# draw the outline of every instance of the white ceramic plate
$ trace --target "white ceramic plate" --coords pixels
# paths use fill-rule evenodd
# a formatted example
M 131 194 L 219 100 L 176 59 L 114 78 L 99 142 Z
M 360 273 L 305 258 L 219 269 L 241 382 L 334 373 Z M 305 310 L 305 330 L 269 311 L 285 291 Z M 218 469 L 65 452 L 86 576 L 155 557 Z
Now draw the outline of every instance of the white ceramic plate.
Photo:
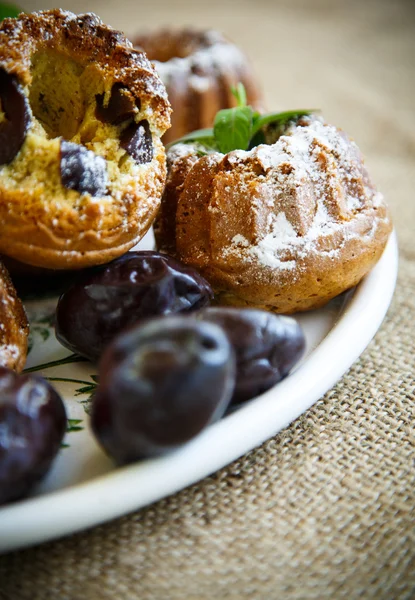
M 51 379 L 65 399 L 72 427 L 65 440 L 68 446 L 62 449 L 49 475 L 29 499 L 0 508 L 0 551 L 6 551 L 34 544 L 87 528 L 137 509 L 175 492 L 203 478 L 221 468 L 271 437 L 313 405 L 345 372 L 360 355 L 380 326 L 391 300 L 396 281 L 398 258 L 396 237 L 392 236 L 382 258 L 375 268 L 354 291 L 332 302 L 323 309 L 298 316 L 307 336 L 307 355 L 298 368 L 287 378 L 272 389 L 208 428 L 195 439 L 177 451 L 164 457 L 116 469 L 95 442 L 88 428 L 88 399 L 95 386 L 93 366 L 86 362 L 70 363 L 41 369 L 39 373 Z M 32 324 L 33 347 L 29 355 L 28 367 L 59 360 L 68 354 L 56 341 L 49 323 L 54 307 L 54 301 L 30 302 L 28 308 Z

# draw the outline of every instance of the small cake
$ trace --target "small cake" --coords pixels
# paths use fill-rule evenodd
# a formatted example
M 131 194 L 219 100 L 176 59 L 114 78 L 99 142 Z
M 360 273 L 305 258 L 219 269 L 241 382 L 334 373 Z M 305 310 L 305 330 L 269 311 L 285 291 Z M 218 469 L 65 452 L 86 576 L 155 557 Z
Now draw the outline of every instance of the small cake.
M 263 142 L 247 151 L 235 150 L 225 154 L 191 143 L 172 146 L 167 155 L 168 173 L 166 188 L 155 230 L 158 247 L 198 270 L 213 285 L 218 303 L 239 306 L 251 306 L 282 313 L 291 313 L 320 307 L 337 295 L 354 286 L 366 275 L 380 257 L 392 228 L 390 216 L 381 194 L 377 192 L 369 177 L 358 147 L 344 133 L 315 116 L 303 116 L 287 123 L 283 128 L 268 128 Z
M 185 29 L 180 31 L 162 30 L 135 38 L 134 44 L 144 49 L 148 57 L 154 64 L 158 73 L 166 86 L 169 99 L 173 109 L 172 126 L 162 139 L 165 143 L 175 140 L 194 130 L 210 127 L 218 110 L 234 106 L 236 102 L 230 88 L 240 82 L 245 86 L 249 103 L 257 109 L 261 108 L 262 98 L 251 67 L 246 57 L 239 48 L 226 39 L 222 34 L 214 30 L 200 31 Z
M 29 326 L 23 306 L 16 293 L 5 267 L 0 262 L 0 367 L 6 367 L 20 372 L 23 368 L 26 360 L 28 341 Z
M 122 254 L 139 241 L 151 225 L 159 206 L 166 175 L 164 147 L 160 139 L 169 126 L 171 110 L 164 85 L 142 51 L 136 50 L 122 34 L 106 26 L 93 14 L 75 15 L 67 11 L 54 10 L 21 15 L 16 19 L 5 19 L 0 26 L 0 253 L 31 265 L 54 269 L 74 269 L 107 262 Z

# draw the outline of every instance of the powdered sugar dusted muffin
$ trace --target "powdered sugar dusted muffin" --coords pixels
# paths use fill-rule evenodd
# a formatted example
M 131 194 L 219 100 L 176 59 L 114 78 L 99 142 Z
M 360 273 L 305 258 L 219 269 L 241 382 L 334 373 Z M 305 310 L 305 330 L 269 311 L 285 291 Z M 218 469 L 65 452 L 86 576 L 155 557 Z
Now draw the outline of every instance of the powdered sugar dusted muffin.
M 23 262 L 40 267 L 66 269 L 104 263 L 125 252 L 141 238 L 150 226 L 158 209 L 165 180 L 165 151 L 160 139 L 169 126 L 171 111 L 164 86 L 143 52 L 135 50 L 122 34 L 107 27 L 93 14 L 77 15 L 64 11 L 55 10 L 23 15 L 16 19 L 6 19 L 0 27 L 0 252 Z
M 0 367 L 7 367 L 19 371 L 23 369 L 26 360 L 28 340 L 29 327 L 26 315 L 23 306 L 16 293 L 5 267 L 0 262 Z
M 242 51 L 216 30 L 198 30 L 187 28 L 177 31 L 165 29 L 138 36 L 134 41 L 135 45 L 143 48 L 156 67 L 158 73 L 165 84 L 173 110 L 172 126 L 163 138 L 166 143 L 179 138 L 185 134 L 194 130 L 211 126 L 218 110 L 237 105 L 230 88 L 240 82 L 245 85 L 248 102 L 253 106 L 259 109 L 262 105 L 261 93 L 250 63 Z
M 380 258 L 392 227 L 389 213 L 382 196 L 372 184 L 357 146 L 341 131 L 317 117 L 304 116 L 280 129 L 267 130 L 264 142 L 248 151 L 234 150 L 225 155 L 194 144 L 177 144 L 168 151 L 168 179 L 161 210 L 156 226 L 156 237 L 159 247 L 199 270 L 215 289 L 218 302 L 224 304 L 259 307 L 278 312 L 290 313 L 320 307 L 335 296 L 357 284 Z

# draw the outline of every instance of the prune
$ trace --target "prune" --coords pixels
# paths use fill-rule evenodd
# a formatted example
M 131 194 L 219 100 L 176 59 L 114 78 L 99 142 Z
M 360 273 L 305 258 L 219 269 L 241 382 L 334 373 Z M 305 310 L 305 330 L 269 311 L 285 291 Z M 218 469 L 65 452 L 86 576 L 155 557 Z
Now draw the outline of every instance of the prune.
M 152 161 L 153 157 L 153 150 L 152 137 L 148 121 L 147 120 L 143 120 L 138 123 L 132 122 L 123 132 L 120 139 L 120 146 L 134 159 L 137 164 L 144 164 Z
M 105 346 L 123 329 L 149 317 L 196 310 L 207 305 L 213 296 L 210 286 L 195 270 L 186 267 L 170 257 L 154 252 L 130 252 L 109 264 L 95 270 L 70 287 L 59 299 L 56 316 L 56 336 L 60 342 L 71 350 L 93 360 L 99 358 Z
M 221 326 L 226 333 L 235 352 L 236 360 L 236 383 L 232 403 L 239 403 L 250 399 L 266 391 L 286 376 L 293 367 L 300 359 L 305 349 L 305 340 L 303 332 L 298 323 L 292 318 L 254 309 L 218 308 L 206 308 L 198 314 L 198 318 Z
M 40 481 L 47 472 L 60 447 L 61 442 L 66 430 L 67 419 L 63 403 L 57 392 L 41 377 L 29 375 L 19 375 L 1 366 L 0 371 L 0 503 L 16 500 L 27 494 L 36 483 Z
M 0 68 L 0 109 L 4 114 L 5 118 L 0 123 L 0 165 L 8 164 L 15 158 L 22 146 L 27 134 L 31 119 L 31 114 L 29 102 L 15 76 L 9 74 L 2 68 Z
M 88 193 L 92 196 L 99 197 L 105 195 L 107 184 L 107 176 L 106 163 L 105 159 L 88 150 L 84 146 L 71 142 L 61 140 L 60 149 L 60 170 L 61 180 L 64 187 L 78 191 L 80 193 Z
M 234 358 L 232 349 L 224 332 L 214 324 L 199 322 L 195 319 L 178 315 L 164 318 L 153 319 L 118 336 L 105 352 L 100 365 L 100 384 L 92 402 L 91 422 L 93 431 L 104 448 L 118 463 L 124 464 L 145 457 L 156 456 L 178 447 L 198 434 L 206 425 L 219 419 L 227 408 L 233 390 L 234 380 Z
M 107 106 L 104 106 L 104 94 L 100 94 L 96 96 L 96 117 L 100 120 L 112 124 L 119 124 L 126 120 L 133 117 L 139 107 L 139 100 L 137 106 L 134 100 L 131 93 L 126 87 L 119 83 L 115 83 L 112 87 L 111 91 L 111 95 Z

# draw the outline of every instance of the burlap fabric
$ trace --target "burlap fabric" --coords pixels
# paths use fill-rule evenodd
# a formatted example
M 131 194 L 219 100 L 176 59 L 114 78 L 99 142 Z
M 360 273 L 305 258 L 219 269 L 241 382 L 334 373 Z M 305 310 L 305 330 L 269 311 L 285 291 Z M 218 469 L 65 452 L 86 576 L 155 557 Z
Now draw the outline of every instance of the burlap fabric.
M 92 8 L 111 23 L 132 33 L 140 27 L 172 22 L 219 26 L 249 51 L 263 80 L 269 106 L 278 108 L 321 106 L 327 116 L 355 136 L 367 157 L 371 172 L 390 200 L 400 240 L 401 268 L 395 299 L 382 328 L 365 353 L 334 389 L 287 429 L 262 446 L 206 480 L 141 511 L 85 533 L 0 558 L 0 599 L 5 600 L 141 600 L 218 599 L 291 600 L 372 598 L 390 600 L 415 598 L 414 425 L 415 383 L 415 195 L 415 41 L 414 2 L 308 0 L 277 2 L 181 2 L 135 3 L 68 2 L 65 7 L 77 10 Z M 45 7 L 47 3 L 25 2 L 25 8 Z

